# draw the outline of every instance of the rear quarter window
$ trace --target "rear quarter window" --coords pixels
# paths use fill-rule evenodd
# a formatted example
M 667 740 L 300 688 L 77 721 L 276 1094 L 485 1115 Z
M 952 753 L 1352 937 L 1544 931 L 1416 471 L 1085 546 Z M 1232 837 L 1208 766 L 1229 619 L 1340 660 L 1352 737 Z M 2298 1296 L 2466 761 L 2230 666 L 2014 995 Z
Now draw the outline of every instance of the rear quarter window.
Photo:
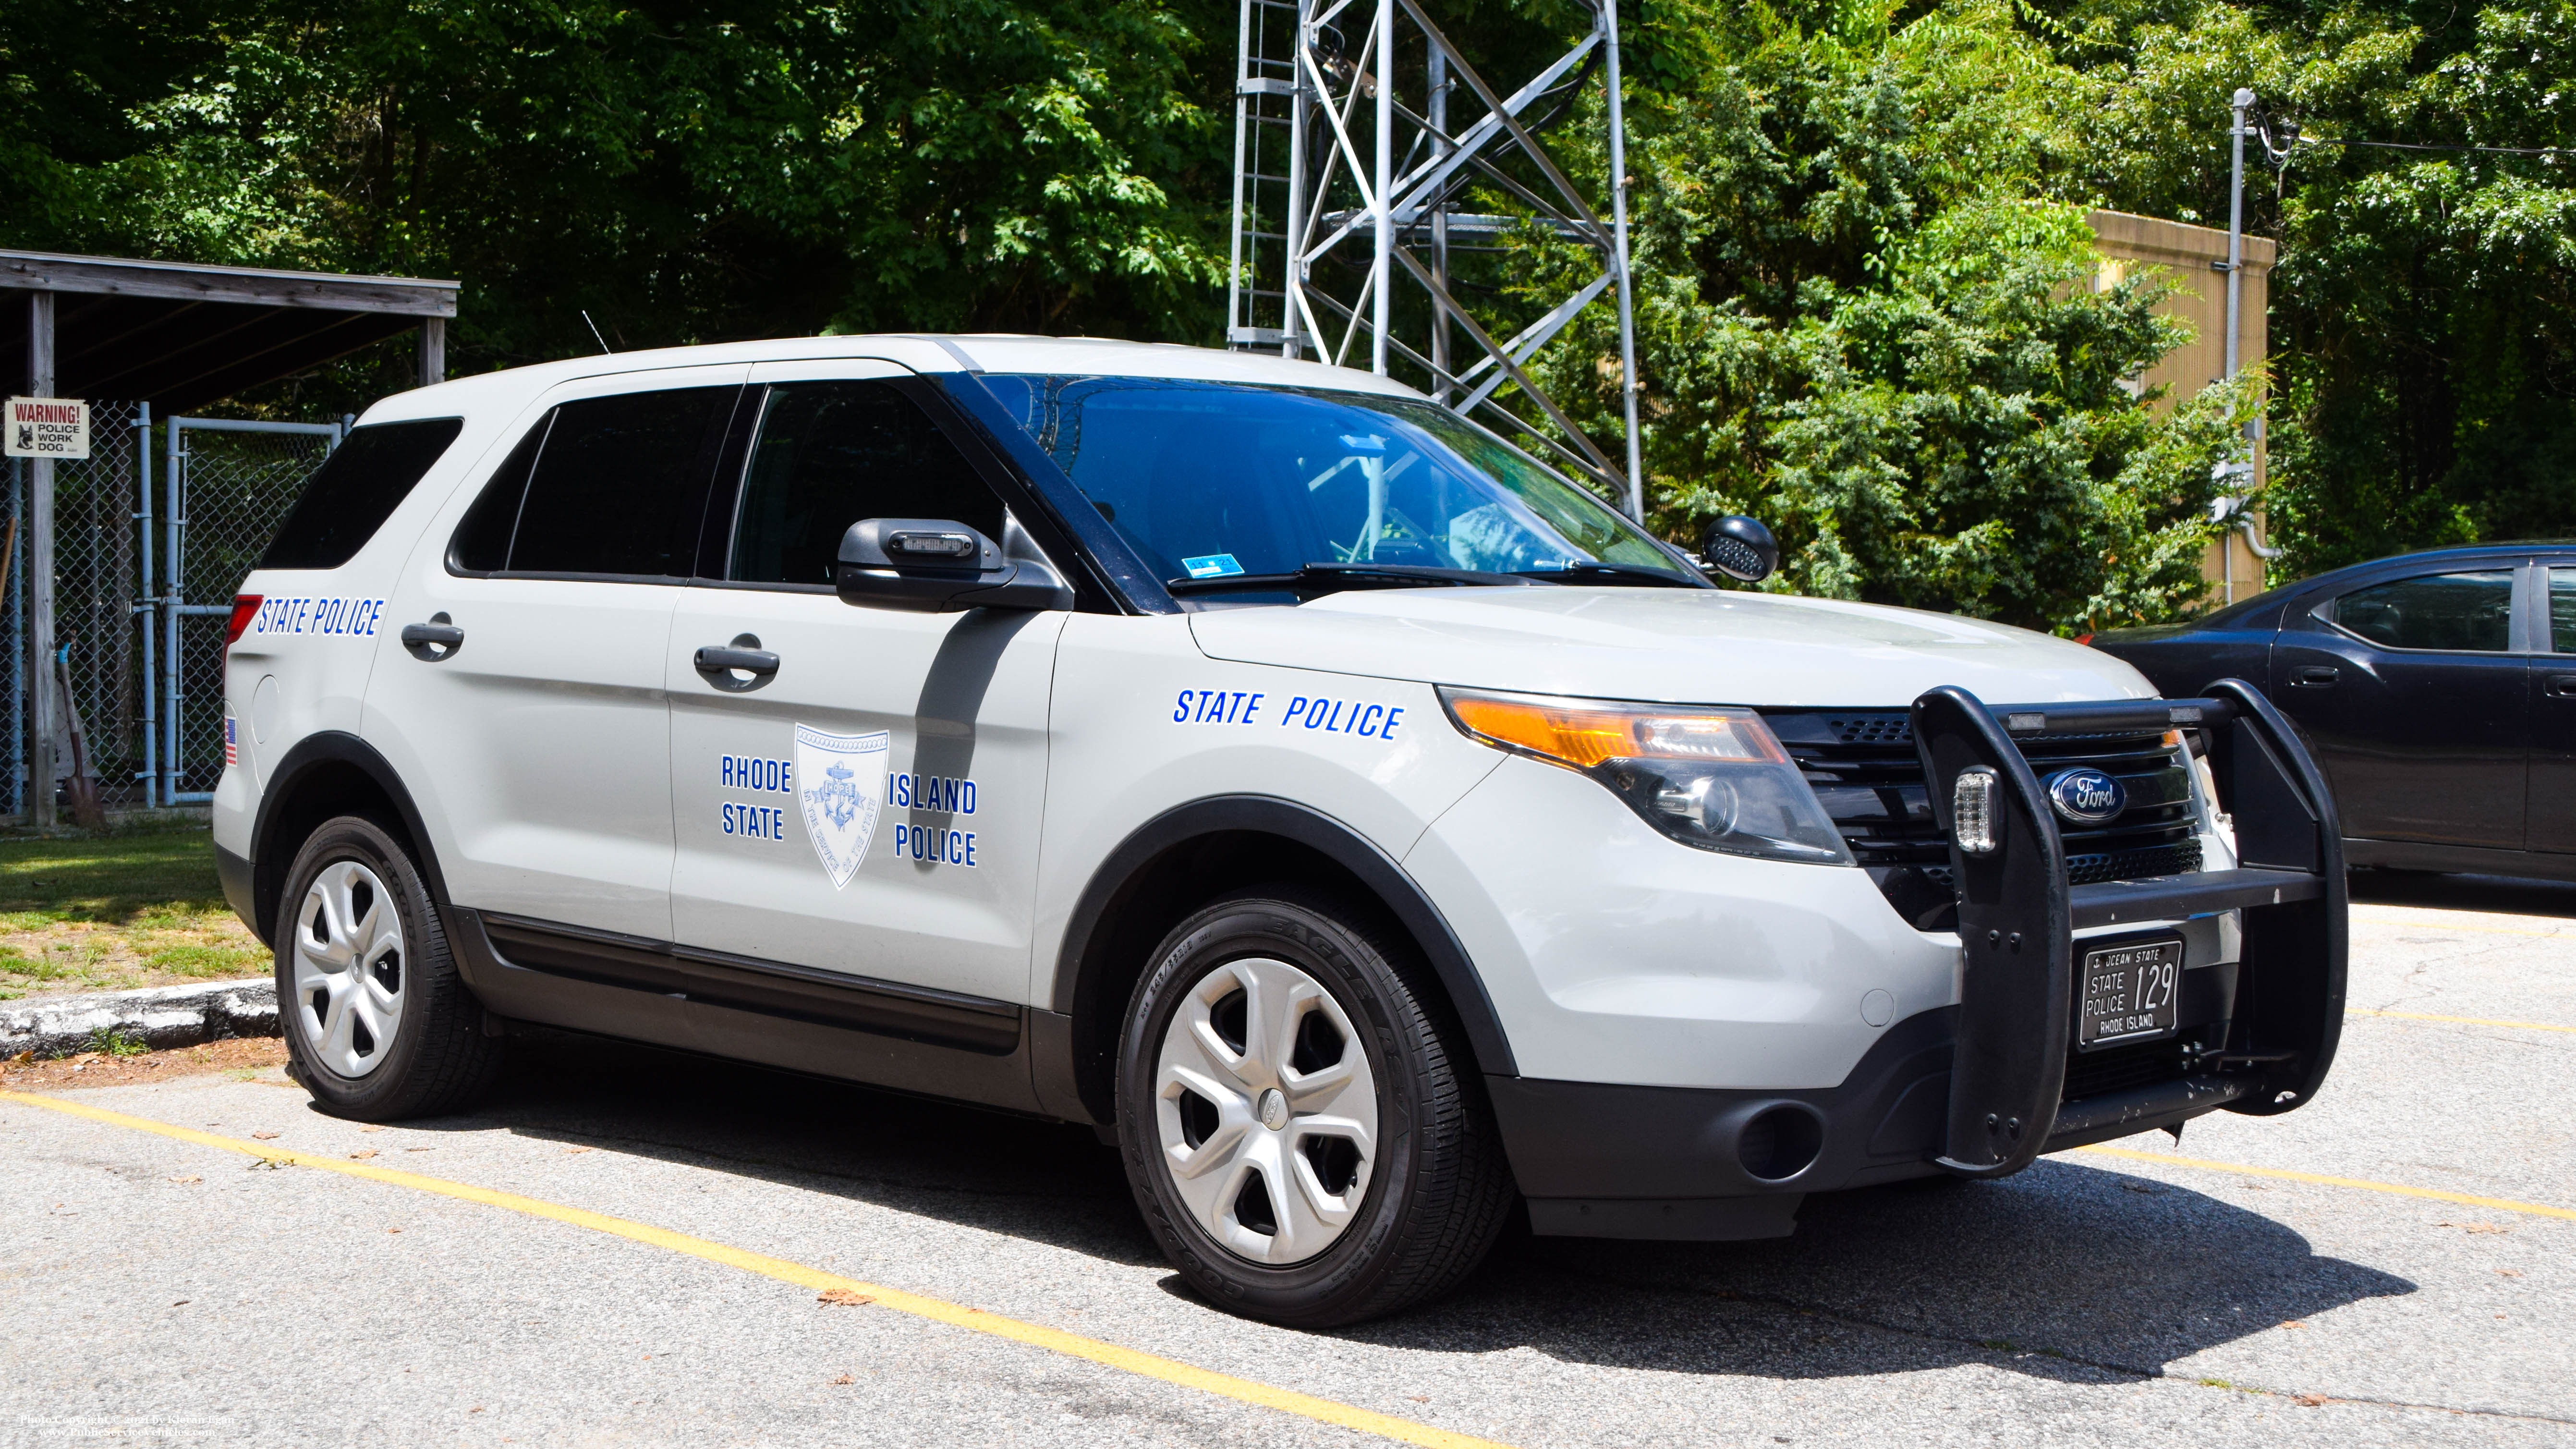
M 461 418 L 443 418 L 367 425 L 354 429 L 317 470 L 258 564 L 261 569 L 328 570 L 343 566 L 363 547 L 461 432 Z
M 2464 652 L 2503 652 L 2510 648 L 2513 572 L 2507 569 L 2417 576 L 2348 592 L 2333 603 L 2332 622 L 2367 641 L 2391 648 Z

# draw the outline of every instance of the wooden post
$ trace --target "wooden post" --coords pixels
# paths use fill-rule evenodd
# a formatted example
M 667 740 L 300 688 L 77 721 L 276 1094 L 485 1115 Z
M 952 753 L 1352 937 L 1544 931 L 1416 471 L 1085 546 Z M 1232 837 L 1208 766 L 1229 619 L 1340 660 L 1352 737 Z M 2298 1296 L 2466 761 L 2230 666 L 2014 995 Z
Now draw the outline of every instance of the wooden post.
M 418 337 L 418 369 L 420 386 L 429 386 L 445 380 L 445 319 L 441 317 L 424 317 L 421 322 Z
M 26 459 L 29 484 L 29 522 L 27 715 L 30 731 L 28 798 L 30 823 L 44 828 L 56 824 L 55 753 L 57 694 L 54 687 L 55 605 L 53 459 L 39 457 Z M 30 292 L 29 387 L 32 396 L 49 397 L 55 393 L 55 294 L 41 290 Z

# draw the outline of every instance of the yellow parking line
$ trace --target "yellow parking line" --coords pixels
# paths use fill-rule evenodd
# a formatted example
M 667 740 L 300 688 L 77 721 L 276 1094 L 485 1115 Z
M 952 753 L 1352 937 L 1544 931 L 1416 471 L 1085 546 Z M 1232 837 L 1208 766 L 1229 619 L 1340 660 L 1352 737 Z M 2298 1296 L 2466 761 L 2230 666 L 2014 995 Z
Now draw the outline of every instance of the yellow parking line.
M 1214 1372 L 1162 1357 L 924 1296 L 844 1277 L 769 1256 L 627 1220 L 513 1194 L 332 1157 L 312 1155 L 224 1137 L 50 1097 L 0 1090 L 0 1098 L 274 1162 L 322 1169 L 565 1223 L 703 1259 L 816 1291 L 842 1290 L 859 1294 L 895 1311 L 1011 1340 L 1138 1375 L 1428 1449 L 1505 1449 L 1496 1443 L 1353 1406 Z
M 2569 1026 L 2507 1020 L 2487 1019 L 2386 1010 L 2347 1008 L 2347 1015 L 2388 1018 L 2518 1029 L 2526 1029 L 2561 1032 L 2576 1032 L 2576 1026 Z
M 2318 1185 L 2351 1188 L 2401 1196 L 2456 1203 L 2530 1215 L 2576 1220 L 2576 1209 L 2557 1207 L 2365 1180 L 2220 1162 L 2097 1145 L 2075 1149 L 2079 1152 L 2169 1166 L 2178 1166 Z

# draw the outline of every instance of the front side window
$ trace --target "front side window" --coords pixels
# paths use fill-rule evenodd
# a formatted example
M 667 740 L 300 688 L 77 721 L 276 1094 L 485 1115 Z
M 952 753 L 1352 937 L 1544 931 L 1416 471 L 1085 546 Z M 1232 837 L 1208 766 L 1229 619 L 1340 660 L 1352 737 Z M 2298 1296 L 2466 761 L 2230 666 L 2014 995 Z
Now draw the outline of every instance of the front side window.
M 693 571 L 708 482 L 739 387 L 722 386 L 632 393 L 565 403 L 540 420 L 496 472 L 458 530 L 450 555 L 456 566 L 469 570 L 649 578 L 685 577 Z
M 1312 564 L 1409 565 L 1545 576 L 1588 562 L 1624 565 L 1695 583 L 1669 552 L 1592 496 L 1436 405 L 1398 397 L 1170 379 L 992 375 L 983 382 L 1100 513 L 1167 580 L 1289 574 Z
M 2549 607 L 2553 653 L 2576 654 L 2576 568 L 2552 568 L 2549 572 Z
M 2429 575 L 2383 583 L 2344 595 L 2333 603 L 2332 622 L 2365 640 L 2391 648 L 2464 652 L 2503 652 L 2509 650 L 2513 573 L 2509 569 Z
M 829 586 L 843 536 L 852 524 L 870 518 L 927 518 L 962 522 L 997 540 L 1003 532 L 1003 505 L 949 438 L 912 401 L 884 382 L 847 381 L 785 385 L 769 388 L 748 463 L 730 550 L 729 580 Z

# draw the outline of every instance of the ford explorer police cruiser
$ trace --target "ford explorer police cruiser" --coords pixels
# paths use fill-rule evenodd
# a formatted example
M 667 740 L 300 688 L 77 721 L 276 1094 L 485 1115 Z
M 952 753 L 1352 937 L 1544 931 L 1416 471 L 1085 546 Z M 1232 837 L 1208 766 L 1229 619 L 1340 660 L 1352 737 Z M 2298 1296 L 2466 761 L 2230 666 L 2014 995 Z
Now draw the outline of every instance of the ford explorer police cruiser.
M 2202 699 L 2162 700 L 2128 664 L 2072 643 L 1970 619 L 1730 588 L 1523 452 L 1387 379 L 1318 365 L 1183 348 L 1027 338 L 885 336 L 716 346 L 558 362 L 422 388 L 372 407 L 296 506 L 233 610 L 215 840 L 230 901 L 269 941 L 296 1074 L 326 1111 L 371 1121 L 455 1110 L 491 1079 L 503 1040 L 526 1024 L 576 1029 L 1095 1126 L 1119 1146 L 1140 1207 L 1171 1258 L 1216 1304 L 1287 1324 L 1340 1324 L 1414 1304 L 1468 1274 L 1516 1211 L 1540 1234 L 1707 1240 L 1785 1235 L 1805 1194 L 1930 1174 L 1996 1178 L 2051 1152 L 2227 1109 L 2267 1115 L 2303 1105 L 2329 1068 L 2342 1010 L 2345 897 L 2333 803 L 2297 737 L 2255 690 L 2223 680 Z M 1739 518 L 1706 540 L 1711 567 L 1750 581 L 1772 566 L 1768 534 Z

